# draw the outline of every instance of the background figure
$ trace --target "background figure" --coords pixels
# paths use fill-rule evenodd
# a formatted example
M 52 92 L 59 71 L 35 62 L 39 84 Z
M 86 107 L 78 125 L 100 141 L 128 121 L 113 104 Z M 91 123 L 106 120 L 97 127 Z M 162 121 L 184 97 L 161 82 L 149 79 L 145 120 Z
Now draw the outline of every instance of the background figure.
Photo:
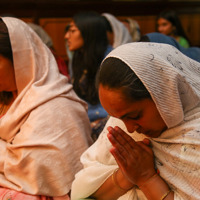
M 185 48 L 180 45 L 175 39 L 169 36 L 167 36 L 163 34 L 155 32 L 156 33 L 149 33 L 145 35 L 142 36 L 140 40 L 142 42 L 151 42 L 162 43 L 169 44 L 173 46 L 183 53 L 184 54 L 190 58 L 195 60 L 199 62 L 200 62 L 200 48 L 198 47 L 193 47 Z
M 183 28 L 180 20 L 176 12 L 172 10 L 164 10 L 157 16 L 156 25 L 156 30 L 161 33 L 175 38 L 180 45 L 186 48 L 190 46 L 190 43 L 188 38 Z
M 114 16 L 108 13 L 103 13 L 102 15 L 104 18 L 105 24 L 107 24 L 107 32 L 109 40 L 110 45 L 114 48 L 115 48 L 120 45 L 127 43 L 132 42 L 132 38 L 128 30 L 122 22 L 120 21 Z
M 70 77 L 73 77 L 73 73 L 72 64 L 73 56 L 74 52 L 69 50 L 69 47 L 67 43 L 67 40 L 65 40 L 65 44 L 66 52 L 68 59 L 68 68 Z M 70 27 L 70 24 L 68 24 L 65 29 L 65 35 L 67 33 Z M 64 37 L 65 39 L 65 36 Z
M 134 20 L 131 18 L 127 18 L 123 20 L 122 19 L 122 23 L 126 26 L 129 31 L 131 36 L 132 36 L 132 41 L 134 42 L 138 42 L 140 40 L 141 34 L 140 28 L 139 25 L 136 20 Z
M 104 126 L 104 119 L 107 119 L 107 113 L 101 105 L 99 100 L 98 93 L 95 86 L 95 77 L 98 70 L 101 62 L 106 55 L 113 49 L 108 43 L 105 26 L 102 16 L 95 12 L 82 12 L 77 14 L 73 18 L 73 20 L 70 24 L 65 35 L 69 51 L 73 51 L 73 55 L 72 66 L 73 74 L 72 81 L 75 91 L 81 99 L 85 100 L 88 104 L 88 114 L 93 130 L 93 138 L 97 138 L 99 133 Z
M 23 199 L 36 200 L 40 199 L 44 200 L 61 199 L 65 200 L 69 199 L 71 184 L 74 178 L 76 172 L 80 170 L 82 166 L 79 160 L 81 153 L 88 148 L 92 141 L 90 136 L 91 129 L 87 114 L 87 104 L 78 98 L 67 78 L 59 73 L 58 67 L 53 55 L 49 49 L 29 26 L 21 20 L 14 18 L 6 17 L 0 19 L 0 123 L 0 169 L 1 173 L 0 180 L 0 199 L 20 200 Z
M 70 77 L 68 70 L 68 67 L 64 59 L 59 56 L 56 52 L 54 48 L 52 39 L 50 37 L 44 29 L 40 26 L 36 24 L 32 23 L 27 23 L 38 35 L 45 44 L 49 47 L 53 54 L 55 58 L 58 65 L 58 66 L 60 73 L 68 77 L 69 79 Z
M 199 184 L 200 180 L 200 138 L 199 134 L 200 126 L 200 63 L 193 60 L 183 54 L 177 49 L 170 45 L 158 43 L 136 42 L 119 46 L 111 52 L 104 60 L 97 75 L 97 83 L 99 90 L 99 97 L 102 105 L 111 116 L 108 121 L 105 128 L 95 143 L 85 151 L 81 157 L 81 161 L 84 165 L 84 169 L 77 173 L 74 181 L 72 185 L 72 200 L 76 200 L 88 197 L 92 199 L 146 200 L 147 199 L 155 200 L 160 199 L 172 200 L 176 199 L 189 200 L 187 199 L 198 200 L 200 196 Z

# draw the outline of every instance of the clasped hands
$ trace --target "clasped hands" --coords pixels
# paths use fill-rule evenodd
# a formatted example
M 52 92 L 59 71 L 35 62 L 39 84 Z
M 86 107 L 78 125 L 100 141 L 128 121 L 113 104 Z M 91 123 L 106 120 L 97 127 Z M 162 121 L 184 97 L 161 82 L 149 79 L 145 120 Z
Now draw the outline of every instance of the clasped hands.
M 107 136 L 113 147 L 109 150 L 114 157 L 124 177 L 128 182 L 133 184 L 133 186 L 136 185 L 140 187 L 142 185 L 151 177 L 157 172 L 155 172 L 154 159 L 154 155 L 152 150 L 150 147 L 150 140 L 146 138 L 142 141 L 137 142 L 125 132 L 120 128 L 118 126 L 112 127 L 110 126 L 107 128 L 108 132 Z

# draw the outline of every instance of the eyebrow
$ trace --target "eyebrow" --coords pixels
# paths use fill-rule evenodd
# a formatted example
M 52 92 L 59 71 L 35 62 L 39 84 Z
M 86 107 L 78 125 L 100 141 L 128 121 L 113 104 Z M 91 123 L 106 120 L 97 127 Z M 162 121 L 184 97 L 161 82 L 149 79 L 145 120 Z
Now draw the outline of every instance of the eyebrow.
M 134 112 L 130 112 L 125 114 L 118 118 L 120 119 L 121 119 L 121 120 L 129 115 L 134 114 L 138 114 L 138 111 L 132 111 Z

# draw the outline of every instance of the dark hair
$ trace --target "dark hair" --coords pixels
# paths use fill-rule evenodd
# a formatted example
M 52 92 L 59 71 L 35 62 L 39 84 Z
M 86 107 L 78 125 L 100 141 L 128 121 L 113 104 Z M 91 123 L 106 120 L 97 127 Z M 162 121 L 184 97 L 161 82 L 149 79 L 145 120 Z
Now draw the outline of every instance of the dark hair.
M 142 35 L 139 41 L 140 42 L 150 42 L 150 40 L 148 36 L 146 35 Z
M 106 27 L 106 31 L 113 33 L 111 32 L 113 32 L 113 30 L 110 23 L 106 17 L 104 16 L 102 16 L 104 22 Z
M 81 49 L 74 51 L 73 59 L 72 63 L 73 75 L 73 84 L 75 92 L 83 99 L 91 104 L 95 105 L 95 104 L 99 103 L 98 93 L 95 87 L 95 77 L 101 62 L 105 56 L 106 51 L 108 46 L 108 42 L 105 25 L 103 19 L 101 15 L 95 12 L 81 12 L 73 17 L 74 22 L 80 31 L 84 41 L 84 45 Z M 84 83 L 80 83 L 84 78 Z
M 129 66 L 119 59 L 113 57 L 109 57 L 103 62 L 99 71 L 98 72 L 96 79 L 96 87 L 98 88 L 100 84 L 111 89 L 121 89 L 123 93 L 127 98 L 129 100 L 136 101 L 147 98 L 151 98 L 150 94 L 141 81 L 133 71 L 131 70 Z
M 2 19 L 0 19 L 0 55 L 7 58 L 12 62 L 13 62 L 13 57 L 11 45 L 9 36 L 8 31 L 8 30 L 5 23 L 4 23 Z M 5 105 L 9 104 L 12 98 L 12 92 L 8 92 L 4 91 L 2 92 L 0 92 L 0 103 L 5 104 Z
M 2 20 L 1 18 L 0 21 L 0 45 L 1 43 L 0 53 L 1 55 L 7 58 L 13 62 L 13 57 L 11 45 L 9 36 L 8 31 L 8 30 L 5 24 Z
M 157 18 L 156 22 L 157 21 L 161 18 L 165 19 L 171 23 L 175 28 L 176 26 L 176 29 L 174 33 L 176 36 L 180 36 L 184 37 L 190 44 L 190 41 L 187 36 L 184 30 L 180 20 L 176 12 L 173 10 L 165 9 L 167 10 L 162 11 L 157 17 Z M 156 23 L 156 29 L 158 32 L 158 28 Z

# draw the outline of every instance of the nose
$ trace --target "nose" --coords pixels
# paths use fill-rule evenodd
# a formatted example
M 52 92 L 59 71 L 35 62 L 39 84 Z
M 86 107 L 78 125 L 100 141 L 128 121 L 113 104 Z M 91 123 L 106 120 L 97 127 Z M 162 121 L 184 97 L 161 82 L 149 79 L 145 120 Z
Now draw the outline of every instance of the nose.
M 64 36 L 64 39 L 68 39 L 69 37 L 69 31 L 67 31 Z
M 159 32 L 162 33 L 164 32 L 164 28 L 161 26 L 159 26 L 158 29 Z
M 125 122 L 124 120 L 124 123 L 129 133 L 133 133 L 135 131 L 139 128 L 139 125 L 135 123 L 131 122 Z

